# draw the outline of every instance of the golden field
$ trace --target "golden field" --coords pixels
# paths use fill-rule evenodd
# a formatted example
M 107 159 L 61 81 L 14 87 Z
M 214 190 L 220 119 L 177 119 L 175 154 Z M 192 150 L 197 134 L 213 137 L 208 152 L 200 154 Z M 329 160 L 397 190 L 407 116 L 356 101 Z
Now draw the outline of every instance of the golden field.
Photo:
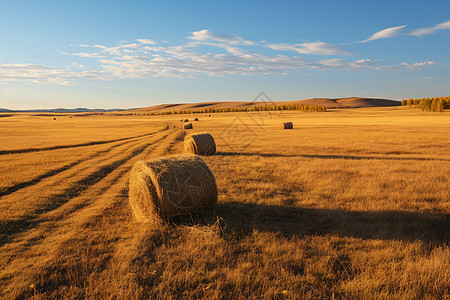
M 265 112 L 156 116 L 118 116 L 111 114 L 84 116 L 35 116 L 21 113 L 0 119 L 0 299 L 46 298 L 133 299 L 161 298 L 252 299 L 450 299 L 450 249 L 448 245 L 450 229 L 450 112 L 428 113 L 403 107 L 329 110 L 321 113 L 289 112 Z M 182 152 L 185 134 L 180 119 L 199 117 L 192 132 L 209 132 L 215 137 L 218 154 L 203 159 L 215 174 L 220 199 L 213 211 L 180 219 L 157 228 L 134 221 L 128 202 L 127 188 L 130 169 L 136 161 Z M 282 121 L 293 121 L 294 130 L 281 130 Z

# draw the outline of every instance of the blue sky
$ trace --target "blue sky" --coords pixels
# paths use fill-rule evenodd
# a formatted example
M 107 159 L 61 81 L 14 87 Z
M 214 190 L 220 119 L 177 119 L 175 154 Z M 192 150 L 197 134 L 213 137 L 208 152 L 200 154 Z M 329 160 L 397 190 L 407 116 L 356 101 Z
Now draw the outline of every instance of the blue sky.
M 395 99 L 450 95 L 450 1 L 395 1 L 200 1 L 32 1 L 0 1 L 0 107 L 13 109 L 66 107 L 115 108 L 141 107 L 164 103 L 234 100 L 252 100 L 262 90 L 274 100 L 296 100 L 317 97 L 345 97 L 349 96 L 380 97 Z

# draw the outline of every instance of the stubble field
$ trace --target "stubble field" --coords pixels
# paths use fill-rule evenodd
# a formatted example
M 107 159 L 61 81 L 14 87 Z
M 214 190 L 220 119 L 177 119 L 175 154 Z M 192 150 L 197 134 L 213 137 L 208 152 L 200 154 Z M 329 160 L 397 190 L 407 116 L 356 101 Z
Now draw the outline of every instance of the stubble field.
M 111 115 L 73 116 L 48 116 L 14 115 L 0 119 L 0 298 L 112 298 L 135 299 L 157 298 L 288 299 L 307 298 L 318 299 L 339 298 L 450 299 L 450 250 L 448 244 L 450 229 L 450 112 L 428 113 L 402 107 L 334 110 L 322 113 L 288 112 L 234 113 L 164 116 L 117 116 Z M 180 119 L 199 117 L 192 132 L 209 132 L 215 137 L 218 154 L 203 158 L 214 174 L 219 192 L 219 200 L 214 210 L 176 220 L 159 228 L 144 225 L 134 221 L 129 207 L 127 192 L 129 172 L 135 161 L 182 152 L 185 134 Z M 295 130 L 281 130 L 282 121 L 293 121 Z

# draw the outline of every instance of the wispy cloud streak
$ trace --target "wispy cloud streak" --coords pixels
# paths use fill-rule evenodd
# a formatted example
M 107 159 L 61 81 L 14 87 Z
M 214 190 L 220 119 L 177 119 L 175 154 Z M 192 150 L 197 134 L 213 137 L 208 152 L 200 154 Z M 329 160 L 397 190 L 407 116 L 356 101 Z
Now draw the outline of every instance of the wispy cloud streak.
M 372 35 L 372 36 L 365 40 L 359 42 L 363 43 L 371 41 L 385 38 L 389 38 L 401 35 L 404 33 L 404 28 L 408 25 L 400 25 L 402 26 L 397 26 L 388 28 L 377 32 Z
M 392 27 L 379 31 L 375 33 L 367 39 L 361 41 L 357 41 L 357 43 L 364 43 L 375 40 L 394 37 L 399 36 L 412 36 L 421 37 L 425 35 L 435 34 L 434 33 L 440 30 L 450 29 L 450 19 L 444 22 L 436 25 L 432 27 L 421 28 L 412 30 L 405 30 L 406 25 Z
M 351 53 L 341 50 L 338 46 L 322 42 L 314 42 L 310 43 L 304 43 L 291 45 L 289 44 L 271 44 L 265 45 L 273 50 L 286 51 L 294 51 L 303 54 L 327 55 L 350 55 Z

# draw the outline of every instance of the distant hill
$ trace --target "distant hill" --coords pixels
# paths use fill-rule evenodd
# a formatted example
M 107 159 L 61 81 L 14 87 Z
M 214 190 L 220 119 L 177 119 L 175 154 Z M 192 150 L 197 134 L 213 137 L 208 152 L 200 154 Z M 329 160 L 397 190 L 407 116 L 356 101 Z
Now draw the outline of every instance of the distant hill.
M 72 113 L 95 112 L 113 112 L 128 111 L 142 113 L 159 113 L 167 111 L 196 110 L 202 110 L 214 108 L 240 108 L 269 105 L 320 105 L 325 106 L 328 108 L 353 108 L 376 107 L 401 106 L 401 102 L 393 100 L 372 98 L 351 97 L 347 98 L 339 98 L 335 99 L 321 98 L 315 98 L 303 100 L 285 101 L 228 101 L 210 102 L 192 103 L 170 104 L 162 104 L 148 107 L 132 109 L 99 109 L 79 108 L 69 109 L 65 108 L 45 109 L 17 110 L 12 110 L 0 108 L 0 113 Z
M 276 105 L 322 105 L 328 108 L 353 108 L 376 107 L 400 106 L 402 102 L 393 100 L 372 98 L 351 97 L 347 98 L 330 99 L 326 98 L 316 98 L 303 100 L 285 101 L 275 101 L 269 102 L 265 101 L 229 101 L 211 102 L 195 103 L 173 104 L 164 104 L 131 110 L 138 112 L 150 112 L 148 113 L 157 112 L 173 111 L 190 110 L 201 110 L 213 108 L 242 108 L 275 104 Z
M 70 113 L 91 112 L 100 112 L 121 111 L 126 111 L 126 109 L 99 109 L 79 108 L 69 109 L 65 108 L 45 109 L 40 109 L 20 110 L 12 110 L 1 108 L 0 107 L 0 112 L 11 113 L 23 112 L 40 113 Z
M 306 105 L 323 105 L 329 108 L 354 108 L 377 107 L 402 106 L 400 101 L 384 99 L 372 98 L 350 97 L 348 98 L 332 99 L 320 98 L 306 99 L 308 100 L 293 101 L 299 104 Z

